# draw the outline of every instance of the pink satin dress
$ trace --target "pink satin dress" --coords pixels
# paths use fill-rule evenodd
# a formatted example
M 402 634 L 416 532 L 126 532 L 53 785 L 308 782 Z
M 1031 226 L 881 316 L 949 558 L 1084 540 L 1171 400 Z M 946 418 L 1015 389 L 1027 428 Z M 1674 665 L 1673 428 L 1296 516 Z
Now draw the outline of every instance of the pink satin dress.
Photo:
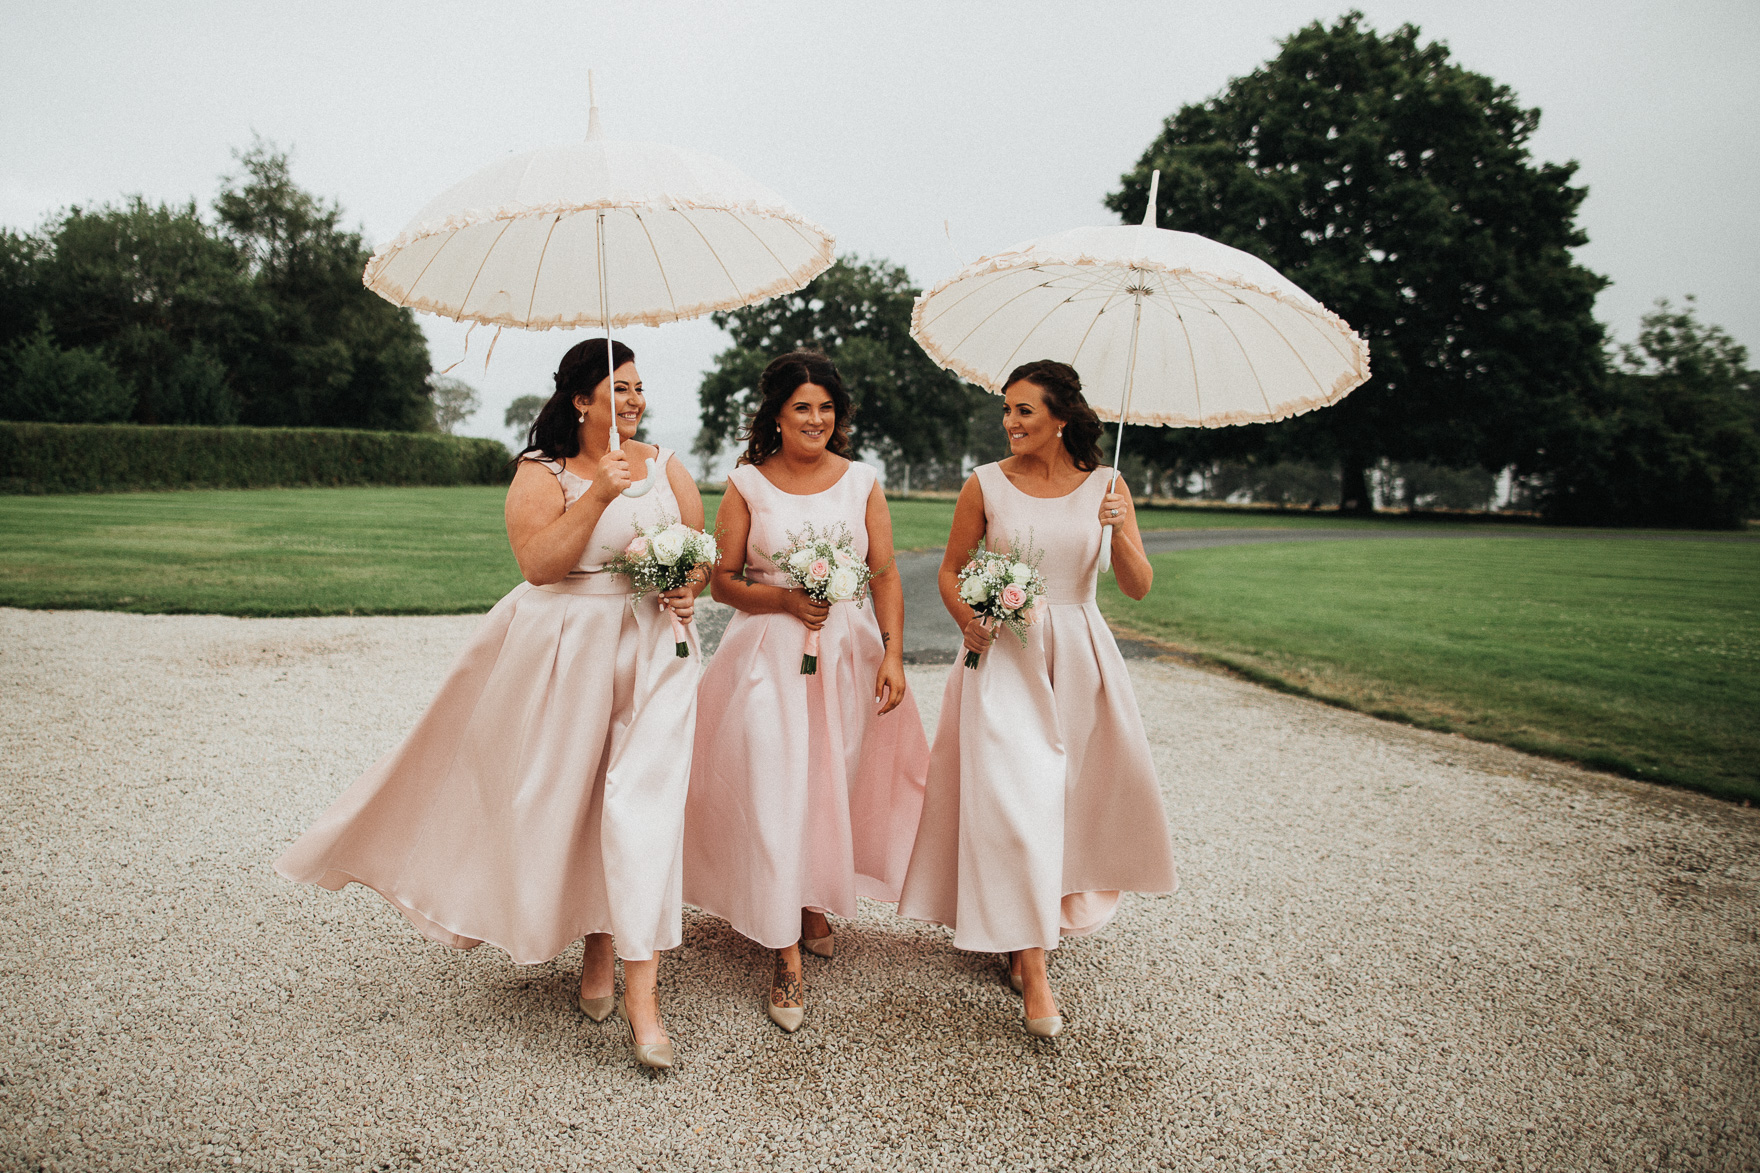
M 334 890 L 356 881 L 379 892 L 431 940 L 463 950 L 488 941 L 521 965 L 548 961 L 586 934 L 610 932 L 624 960 L 645 960 L 681 941 L 681 838 L 700 661 L 690 627 L 691 656 L 677 657 L 672 623 L 653 594 L 633 599 L 629 579 L 600 569 L 643 526 L 679 519 L 678 505 L 664 471 L 672 454 L 658 453 L 656 486 L 643 497 L 614 499 L 597 524 L 577 569 L 555 585 L 519 584 L 491 609 L 409 737 L 344 792 L 274 865 L 285 878 Z M 542 460 L 559 481 L 568 508 L 578 502 L 591 483 Z
M 1030 497 L 1012 484 L 996 463 L 974 470 L 984 498 L 987 549 L 1005 551 L 1029 542 L 1044 554 L 1039 568 L 1049 587 L 1023 645 L 1011 631 L 1002 628 L 975 670 L 963 667 L 963 652 L 948 675 L 930 764 L 925 805 L 899 907 L 901 915 L 953 927 L 956 948 L 994 952 L 1057 947 L 1062 936 L 1094 933 L 1112 918 L 1121 890 L 1170 893 L 1178 886 L 1169 833 L 1148 743 L 1127 668 L 1094 598 L 1102 531 L 1097 519 L 1109 472 L 1097 468 L 1076 491 L 1055 500 Z
M 821 631 L 817 674 L 799 671 L 808 629 L 792 615 L 735 613 L 702 678 L 685 827 L 684 900 L 728 921 L 739 933 L 767 948 L 782 948 L 798 941 L 803 907 L 852 918 L 858 895 L 889 902 L 897 901 L 921 807 L 928 749 L 920 716 L 910 693 L 893 712 L 878 717 L 873 686 L 885 652 L 873 604 L 834 603 Z M 791 585 L 771 558 L 810 522 L 821 532 L 840 523 L 848 527 L 858 555 L 867 557 L 866 506 L 877 477 L 871 467 L 853 462 L 835 485 L 819 494 L 799 495 L 776 489 L 755 466 L 741 465 L 729 477 L 751 510 L 746 576 L 755 584 Z

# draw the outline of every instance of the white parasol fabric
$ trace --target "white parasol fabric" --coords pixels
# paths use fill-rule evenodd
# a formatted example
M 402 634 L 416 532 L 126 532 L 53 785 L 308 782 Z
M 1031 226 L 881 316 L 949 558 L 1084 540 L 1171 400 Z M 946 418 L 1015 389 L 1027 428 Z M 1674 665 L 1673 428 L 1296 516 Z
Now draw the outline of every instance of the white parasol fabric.
M 605 139 L 589 73 L 589 118 L 587 140 L 534 150 L 493 163 L 434 198 L 401 233 L 372 256 L 362 276 L 366 287 L 399 306 L 482 324 L 527 329 L 603 327 L 609 356 L 613 328 L 635 324 L 657 325 L 748 305 L 799 288 L 833 264 L 835 240 L 829 232 L 791 209 L 780 196 L 719 158 L 659 144 Z M 655 484 L 651 460 L 648 478 L 625 492 L 640 496 Z M 609 446 L 622 447 L 614 425 Z
M 779 196 L 721 159 L 658 144 L 604 139 L 593 107 L 587 140 L 529 151 L 492 164 L 447 190 L 422 209 L 399 235 L 374 254 L 364 272 L 364 284 L 395 304 L 460 320 L 526 329 L 656 325 L 746 305 L 799 288 L 834 263 L 834 236 L 790 208 Z
M 1212 427 L 1276 421 L 1336 403 L 1369 377 L 1369 346 L 1350 326 L 1287 278 L 1253 255 L 1198 235 L 1153 226 L 1159 172 L 1154 173 L 1145 221 L 1139 226 L 1081 228 L 1033 240 L 975 262 L 915 300 L 911 334 L 938 364 L 997 394 L 1011 369 L 1030 360 L 1053 359 L 1074 366 L 1099 417 L 1122 424 Z

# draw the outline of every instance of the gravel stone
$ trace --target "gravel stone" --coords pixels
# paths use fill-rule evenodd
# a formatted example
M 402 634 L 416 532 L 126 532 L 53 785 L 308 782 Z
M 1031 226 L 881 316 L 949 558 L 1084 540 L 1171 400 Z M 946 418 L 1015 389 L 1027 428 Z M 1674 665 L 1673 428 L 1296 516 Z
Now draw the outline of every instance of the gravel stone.
M 785 1037 L 764 1018 L 765 956 L 720 923 L 686 909 L 685 943 L 662 963 L 662 1001 L 680 1065 L 662 1077 L 635 1068 L 615 1019 L 595 1027 L 571 1005 L 580 949 L 542 966 L 516 967 L 488 947 L 464 955 L 424 941 L 377 896 L 356 886 L 336 895 L 284 883 L 270 862 L 337 793 L 406 733 L 478 617 L 267 619 L 0 610 L 0 1170 L 492 1170 L 943 1169 L 1735 1170 L 1760 1168 L 1760 812 L 1343 712 L 1172 663 L 1131 662 L 1164 787 L 1184 887 L 1172 896 L 1127 897 L 1112 927 L 1056 951 L 1051 974 L 1070 1026 L 1055 1044 L 1030 1040 L 996 958 L 954 951 L 945 931 L 900 920 L 878 903 L 839 923 L 836 960 L 807 959 L 807 1026 Z M 908 670 L 931 728 L 946 668 Z

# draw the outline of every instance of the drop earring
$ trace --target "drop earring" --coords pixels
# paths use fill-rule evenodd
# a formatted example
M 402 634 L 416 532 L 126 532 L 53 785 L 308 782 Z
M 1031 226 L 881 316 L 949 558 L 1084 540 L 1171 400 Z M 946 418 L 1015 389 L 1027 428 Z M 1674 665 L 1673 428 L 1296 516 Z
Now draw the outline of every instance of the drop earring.
M 586 418 L 584 410 L 577 415 L 577 421 L 580 423 L 586 423 Z
M 1063 435 L 1063 429 L 1059 428 L 1056 434 L 1057 438 L 1061 439 Z

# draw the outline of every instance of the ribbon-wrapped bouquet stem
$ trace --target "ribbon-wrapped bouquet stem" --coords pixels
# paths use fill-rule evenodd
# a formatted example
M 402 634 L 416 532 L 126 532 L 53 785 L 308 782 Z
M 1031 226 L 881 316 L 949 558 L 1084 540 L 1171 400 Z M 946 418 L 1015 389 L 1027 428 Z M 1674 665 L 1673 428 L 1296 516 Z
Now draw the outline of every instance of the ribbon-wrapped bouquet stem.
M 637 535 L 624 550 L 606 563 L 605 570 L 629 576 L 633 584 L 635 599 L 652 592 L 664 592 L 688 585 L 698 568 L 712 566 L 719 553 L 712 535 L 677 522 L 663 523 L 637 529 Z M 682 659 L 690 654 L 685 629 L 675 613 L 667 609 L 674 629 L 676 655 Z
M 789 546 L 772 554 L 771 559 L 784 574 L 812 600 L 829 605 L 842 602 L 853 602 L 860 607 L 868 592 L 871 570 L 855 550 L 854 541 L 846 526 L 840 524 L 821 534 L 809 523 L 801 533 L 788 532 Z M 808 630 L 802 659 L 801 674 L 817 674 L 820 632 Z
M 960 598 L 976 612 L 985 627 L 1006 626 L 1026 645 L 1026 629 L 1035 621 L 1037 605 L 1046 592 L 1046 585 L 1038 568 L 1043 554 L 1032 547 L 1030 534 L 1027 542 L 1013 541 L 1012 552 L 1004 553 L 980 547 L 971 551 L 968 562 L 958 575 Z M 964 659 L 965 668 L 976 669 L 980 662 L 980 653 L 968 650 Z

